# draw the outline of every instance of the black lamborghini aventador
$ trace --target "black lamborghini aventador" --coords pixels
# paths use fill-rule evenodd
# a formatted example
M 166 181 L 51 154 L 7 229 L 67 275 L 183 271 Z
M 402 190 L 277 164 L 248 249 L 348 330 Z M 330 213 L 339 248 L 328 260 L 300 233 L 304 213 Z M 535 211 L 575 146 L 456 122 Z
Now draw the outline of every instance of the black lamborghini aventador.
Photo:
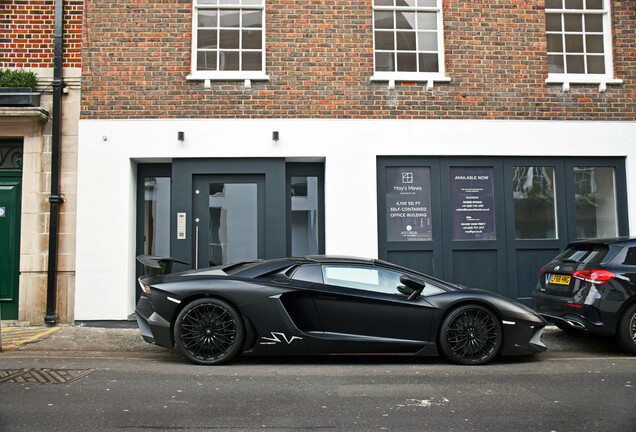
M 162 275 L 156 273 L 171 269 L 172 259 L 142 256 L 140 260 L 151 273 L 138 279 L 143 293 L 137 305 L 136 316 L 144 341 L 171 348 L 175 345 L 188 360 L 199 364 L 221 364 L 238 355 L 389 354 L 425 356 L 442 354 L 454 363 L 474 365 L 487 363 L 498 355 L 530 354 L 545 351 L 541 336 L 546 322 L 534 312 L 522 304 L 486 291 L 464 288 L 383 261 L 323 256 L 263 260 Z

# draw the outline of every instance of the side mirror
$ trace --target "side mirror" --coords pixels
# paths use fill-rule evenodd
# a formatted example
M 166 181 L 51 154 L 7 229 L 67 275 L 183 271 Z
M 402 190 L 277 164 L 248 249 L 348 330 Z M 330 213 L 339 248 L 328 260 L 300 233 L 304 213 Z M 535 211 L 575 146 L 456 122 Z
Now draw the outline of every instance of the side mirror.
M 404 286 L 398 287 L 398 291 L 406 295 L 409 295 L 408 300 L 413 300 L 419 296 L 425 288 L 425 282 L 418 280 L 412 278 L 407 275 L 402 275 L 399 280 Z

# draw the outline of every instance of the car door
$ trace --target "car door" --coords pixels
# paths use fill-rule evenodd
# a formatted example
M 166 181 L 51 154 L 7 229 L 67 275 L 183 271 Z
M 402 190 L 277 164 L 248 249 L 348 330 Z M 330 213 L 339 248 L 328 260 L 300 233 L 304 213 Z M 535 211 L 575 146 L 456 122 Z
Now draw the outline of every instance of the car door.
M 434 309 L 423 297 L 408 301 L 408 296 L 398 291 L 400 273 L 372 266 L 341 264 L 321 264 L 323 283 L 315 283 L 312 287 L 316 309 L 325 335 L 340 343 L 339 352 L 417 352 L 425 346 L 430 337 L 430 330 Z

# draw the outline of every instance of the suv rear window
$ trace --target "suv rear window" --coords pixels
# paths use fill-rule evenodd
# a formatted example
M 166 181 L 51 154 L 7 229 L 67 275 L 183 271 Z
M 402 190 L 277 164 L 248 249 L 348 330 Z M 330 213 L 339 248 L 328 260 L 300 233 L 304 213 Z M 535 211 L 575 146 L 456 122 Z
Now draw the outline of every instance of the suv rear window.
M 563 253 L 556 257 L 556 259 L 565 263 L 573 263 L 589 265 L 599 265 L 609 250 L 608 246 L 599 244 L 595 244 L 593 245 L 576 245 L 568 247 Z

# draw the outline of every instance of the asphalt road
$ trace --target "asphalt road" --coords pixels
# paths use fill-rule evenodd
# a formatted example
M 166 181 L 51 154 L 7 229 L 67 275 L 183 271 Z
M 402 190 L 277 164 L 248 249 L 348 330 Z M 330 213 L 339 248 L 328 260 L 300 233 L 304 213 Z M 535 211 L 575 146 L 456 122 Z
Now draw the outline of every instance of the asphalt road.
M 361 357 L 243 358 L 229 365 L 212 367 L 190 365 L 174 352 L 127 353 L 94 357 L 66 353 L 43 356 L 16 352 L 0 358 L 0 370 L 5 372 L 16 369 L 83 371 L 86 375 L 69 384 L 0 383 L 0 431 L 322 431 L 381 431 L 632 431 L 636 430 L 636 357 L 626 356 L 611 343 L 599 338 L 583 338 L 555 331 L 547 335 L 545 343 L 558 348 L 536 356 L 499 359 L 490 365 L 478 367 L 454 366 L 439 358 Z

